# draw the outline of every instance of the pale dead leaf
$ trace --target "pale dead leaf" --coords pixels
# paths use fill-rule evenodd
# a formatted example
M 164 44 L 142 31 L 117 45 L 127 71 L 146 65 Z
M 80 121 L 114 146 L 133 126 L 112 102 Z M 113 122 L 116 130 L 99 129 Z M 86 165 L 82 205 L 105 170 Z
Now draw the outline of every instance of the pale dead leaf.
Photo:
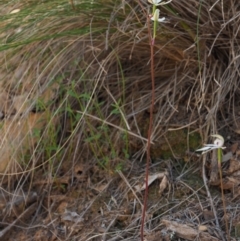
M 208 229 L 206 225 L 199 225 L 198 228 L 199 231 L 207 231 Z
M 176 234 L 177 236 L 187 240 L 193 240 L 197 237 L 198 233 L 198 231 L 191 227 L 185 224 L 183 224 L 173 221 L 166 220 L 162 220 L 162 223 L 166 226 L 168 230 L 170 230 Z
M 175 233 L 176 236 L 184 239 L 185 240 L 196 240 L 197 237 L 199 239 L 197 240 L 206 241 L 216 241 L 220 240 L 210 235 L 209 233 L 205 232 L 200 232 L 200 231 L 193 228 L 186 224 L 182 224 L 175 221 L 163 220 L 162 219 L 162 223 L 166 226 L 167 230 L 169 230 Z
M 239 170 L 240 170 L 240 162 L 237 160 L 233 158 L 230 160 L 230 164 L 228 170 L 228 174 L 231 174 Z
M 10 14 L 14 14 L 20 12 L 20 9 L 15 9 L 11 11 Z
M 161 172 L 163 173 L 158 173 L 151 175 L 149 175 L 148 180 L 148 186 L 150 186 L 156 179 L 160 179 L 169 174 L 166 172 Z M 138 185 L 137 185 L 134 187 L 136 191 L 141 191 L 145 190 L 146 186 L 145 182 L 142 186 Z
M 166 175 L 165 175 L 160 183 L 159 188 L 159 194 L 162 195 L 163 191 L 167 188 L 168 184 L 168 180 Z
M 223 179 L 222 189 L 223 188 L 225 190 L 231 190 L 235 189 L 238 185 L 240 183 L 238 179 L 233 178 L 229 177 L 227 177 Z M 220 185 L 220 180 L 219 183 Z
M 78 223 L 82 221 L 83 221 L 83 219 L 80 215 L 75 212 L 68 211 L 66 210 L 62 216 L 63 217 L 61 217 L 63 221 L 68 221 L 76 223 Z

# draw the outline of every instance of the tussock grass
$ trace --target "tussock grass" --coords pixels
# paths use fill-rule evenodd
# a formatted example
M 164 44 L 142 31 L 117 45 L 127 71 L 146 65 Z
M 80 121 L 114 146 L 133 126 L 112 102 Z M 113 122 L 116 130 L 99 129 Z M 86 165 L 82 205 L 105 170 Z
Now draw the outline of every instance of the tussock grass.
M 136 161 L 144 158 L 151 94 L 149 41 L 147 32 L 146 17 L 137 1 L 74 1 L 74 8 L 66 1 L 44 1 L 36 3 L 35 1 L 3 1 L 1 5 L 0 28 L 0 75 L 1 79 L 0 88 L 5 97 L 0 105 L 1 112 L 4 116 L 1 125 L 9 127 L 2 133 L 2 145 L 5 149 L 10 143 L 18 143 L 11 146 L 4 164 L 12 163 L 4 171 L 1 182 L 3 187 L 2 196 L 11 193 L 9 200 L 13 203 L 21 191 L 31 193 L 36 189 L 40 197 L 38 215 L 46 217 L 50 224 L 50 217 L 57 207 L 50 205 L 50 197 L 54 195 L 74 193 L 75 197 L 89 203 L 86 211 L 78 210 L 82 217 L 89 212 L 93 204 L 85 196 L 83 198 L 72 189 L 86 186 L 86 178 L 98 192 L 96 200 L 107 190 L 112 190 L 112 195 L 117 197 L 117 202 L 126 204 L 125 199 L 119 193 L 128 193 L 130 189 L 125 185 L 122 178 L 117 177 L 116 170 L 124 171 L 129 174 L 143 169 Z M 237 112 L 236 107 L 239 101 L 239 12 L 238 1 L 223 2 L 190 0 L 186 2 L 174 1 L 169 5 L 161 7 L 161 13 L 169 22 L 160 26 L 156 42 L 155 54 L 156 98 L 152 141 L 160 150 L 152 159 L 161 158 L 163 138 L 169 129 L 188 127 L 191 132 L 200 132 L 204 141 L 210 133 L 230 131 L 237 122 Z M 141 216 L 135 215 L 127 225 L 119 226 L 113 222 L 106 230 L 105 236 L 113 239 L 118 235 L 130 240 L 138 237 L 138 223 Z M 92 227 L 87 227 L 82 231 L 85 235 L 83 240 L 91 240 L 96 234 Z M 33 126 L 30 116 L 36 114 L 43 116 L 42 125 Z M 102 182 L 121 184 L 120 188 L 112 188 L 106 184 L 106 190 L 99 187 Z M 19 121 L 19 135 L 9 134 Z M 65 239 L 71 235 L 79 240 L 80 234 L 76 231 L 66 234 Z M 81 173 L 84 173 L 84 184 L 75 185 L 75 181 L 81 184 Z M 154 220 L 159 220 L 161 216 L 156 206 L 156 215 Z M 157 229 L 159 222 L 153 221 L 151 228 Z M 150 8 L 145 1 L 141 1 L 142 7 Z M 9 14 L 12 10 L 20 8 L 19 13 Z M 129 175 L 130 186 L 136 185 Z M 22 123 L 27 123 L 28 128 L 23 129 Z M 40 221 L 33 218 L 32 225 Z M 76 208 L 74 199 L 72 205 Z M 125 232 L 120 226 L 125 226 Z

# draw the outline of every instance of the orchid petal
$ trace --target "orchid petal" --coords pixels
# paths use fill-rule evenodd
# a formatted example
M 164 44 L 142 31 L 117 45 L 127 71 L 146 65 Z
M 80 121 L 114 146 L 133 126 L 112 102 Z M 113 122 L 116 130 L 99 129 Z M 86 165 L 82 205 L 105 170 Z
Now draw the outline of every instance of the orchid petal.
M 153 17 L 151 17 L 152 22 L 153 21 L 164 22 L 165 21 L 165 17 L 161 18 L 159 18 L 160 12 L 159 8 L 158 10 L 157 8 L 154 13 Z
M 218 148 L 219 146 L 215 144 L 204 144 L 204 146 L 211 147 L 211 148 L 214 147 Z
M 162 0 L 148 0 L 148 2 L 155 5 L 159 4 Z
M 209 147 L 204 147 L 196 150 L 197 151 L 202 151 L 211 150 L 211 148 Z
M 162 2 L 162 0 L 148 0 L 148 2 L 156 6 L 163 5 L 165 5 L 171 2 L 173 0 L 170 0 L 166 2 Z
M 164 22 L 165 21 L 165 17 L 161 17 L 163 18 L 160 18 L 156 21 L 160 22 Z

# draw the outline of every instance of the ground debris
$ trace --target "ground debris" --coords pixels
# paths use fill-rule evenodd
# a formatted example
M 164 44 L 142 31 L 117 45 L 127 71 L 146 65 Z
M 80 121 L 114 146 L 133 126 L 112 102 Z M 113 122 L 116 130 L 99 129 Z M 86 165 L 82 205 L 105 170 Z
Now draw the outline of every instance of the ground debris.
M 156 173 L 148 176 L 148 186 L 150 186 L 154 181 L 158 179 L 162 179 L 159 186 L 159 193 L 162 194 L 162 193 L 165 189 L 167 186 L 167 180 L 168 172 L 163 172 L 159 173 Z M 138 192 L 145 190 L 146 186 L 145 182 L 141 187 L 141 185 L 137 185 L 135 186 L 135 190 Z
M 217 241 L 220 240 L 210 235 L 209 233 L 201 231 L 201 228 L 195 229 L 197 228 L 190 227 L 193 225 L 189 224 L 182 224 L 178 222 L 174 221 L 164 220 L 162 220 L 162 225 L 163 223 L 166 227 L 166 229 L 176 236 L 180 238 L 182 238 L 186 240 L 196 240 L 196 238 L 199 238 L 199 240 L 204 241 Z

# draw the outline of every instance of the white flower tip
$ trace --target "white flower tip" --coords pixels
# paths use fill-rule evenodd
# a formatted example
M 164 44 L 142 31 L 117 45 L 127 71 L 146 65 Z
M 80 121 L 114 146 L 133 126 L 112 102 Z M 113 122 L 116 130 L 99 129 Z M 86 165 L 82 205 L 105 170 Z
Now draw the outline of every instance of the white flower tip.
M 159 18 L 158 21 L 159 22 L 164 22 L 165 21 L 165 17 L 161 17 L 163 18 Z
M 197 151 L 202 151 L 202 155 L 203 154 L 207 152 L 212 150 L 222 148 L 220 149 L 224 149 L 227 147 L 223 147 L 224 143 L 224 139 L 221 135 L 215 134 L 210 136 L 215 137 L 217 138 L 214 140 L 214 144 L 205 144 L 204 147 L 201 148 L 196 150 Z
M 156 6 L 163 5 L 165 5 L 171 2 L 173 0 L 170 0 L 166 2 L 162 2 L 162 0 L 148 0 L 148 2 Z
M 215 137 L 217 138 L 214 140 L 214 144 L 220 148 L 223 147 L 224 143 L 224 139 L 221 135 L 215 134 L 210 136 Z
M 154 13 L 153 17 L 151 17 L 151 19 L 152 21 L 163 22 L 165 21 L 165 17 L 159 18 L 160 12 L 159 8 L 158 10 L 157 8 Z
M 159 4 L 162 0 L 148 0 L 148 2 L 155 5 Z

